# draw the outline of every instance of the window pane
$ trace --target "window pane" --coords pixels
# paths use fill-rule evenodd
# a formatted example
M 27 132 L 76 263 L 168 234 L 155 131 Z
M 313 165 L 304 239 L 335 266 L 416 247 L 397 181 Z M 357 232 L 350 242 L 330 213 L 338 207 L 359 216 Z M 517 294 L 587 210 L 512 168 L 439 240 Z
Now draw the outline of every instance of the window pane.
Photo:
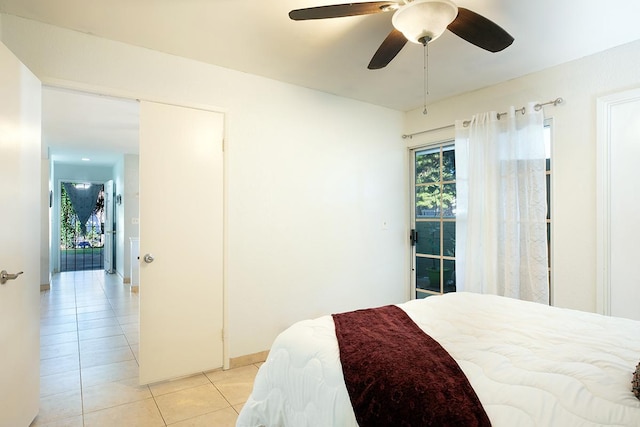
M 441 204 L 442 212 L 442 216 L 445 218 L 455 218 L 456 198 L 456 184 L 444 184 L 442 191 L 442 206 Z
M 456 177 L 455 160 L 455 152 L 452 146 L 447 149 L 445 148 L 446 151 L 443 151 L 443 160 L 442 181 L 454 181 Z
M 440 202 L 440 185 L 436 184 L 424 185 L 416 188 L 416 198 L 415 202 L 416 208 L 416 218 L 437 218 L 440 214 L 439 208 Z
M 416 153 L 416 158 L 415 162 L 416 168 L 416 184 L 420 184 L 438 182 L 440 178 L 439 167 L 440 169 L 440 154 L 439 150 L 427 150 Z
M 455 292 L 456 290 L 455 261 L 451 260 L 444 260 L 443 262 L 444 270 L 443 268 L 444 289 L 443 289 L 445 293 L 450 292 Z
M 455 235 L 456 226 L 455 222 L 443 222 L 443 255 L 450 257 L 455 257 L 455 242 L 456 244 Z
M 440 292 L 440 261 L 437 259 L 421 258 L 416 258 L 416 288 L 436 292 Z
M 416 225 L 416 230 L 418 233 L 418 241 L 416 245 L 416 253 L 428 255 L 440 255 L 440 222 L 418 222 Z

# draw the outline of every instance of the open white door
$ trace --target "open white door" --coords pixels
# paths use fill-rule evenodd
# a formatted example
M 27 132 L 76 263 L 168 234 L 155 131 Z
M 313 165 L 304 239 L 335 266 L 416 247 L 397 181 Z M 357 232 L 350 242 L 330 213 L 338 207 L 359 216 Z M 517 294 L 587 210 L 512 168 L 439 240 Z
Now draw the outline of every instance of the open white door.
M 39 293 L 40 223 L 40 148 L 41 82 L 0 42 L 0 201 L 0 234 L 2 241 L 0 245 L 0 271 L 6 271 L 5 280 L 0 276 L 0 427 L 28 426 L 38 413 L 39 401 Z
M 640 239 L 640 199 L 637 184 L 640 177 L 637 161 L 640 154 L 640 89 L 634 89 L 609 95 L 598 99 L 598 144 L 597 243 L 597 297 L 598 311 L 604 314 L 619 317 L 640 320 L 640 279 L 636 270 L 638 240 Z
M 222 149 L 224 117 L 221 113 L 142 101 L 140 108 L 140 310 L 140 384 L 146 384 L 222 367 L 223 361 L 222 333 L 223 321 L 223 269 L 223 154 Z
M 107 273 L 114 273 L 115 271 L 113 263 L 114 257 L 114 243 L 115 239 L 114 216 L 114 184 L 112 180 L 110 180 L 104 183 L 104 254 L 103 252 L 104 259 L 104 268 Z

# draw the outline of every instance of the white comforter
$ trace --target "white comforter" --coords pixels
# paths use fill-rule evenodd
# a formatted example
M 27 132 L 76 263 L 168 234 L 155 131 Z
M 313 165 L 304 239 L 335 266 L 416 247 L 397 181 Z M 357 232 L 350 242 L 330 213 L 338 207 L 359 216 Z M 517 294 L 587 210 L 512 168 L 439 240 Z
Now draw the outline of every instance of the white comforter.
M 640 402 L 631 391 L 632 374 L 640 359 L 640 322 L 557 308 L 500 297 L 467 293 L 452 293 L 399 305 L 425 332 L 435 339 L 457 360 L 480 399 L 494 427 L 557 426 L 640 426 Z M 242 410 L 236 424 L 240 427 L 357 426 L 343 379 L 333 321 L 330 315 L 318 319 L 299 322 L 278 336 L 265 363 L 259 370 L 252 393 Z

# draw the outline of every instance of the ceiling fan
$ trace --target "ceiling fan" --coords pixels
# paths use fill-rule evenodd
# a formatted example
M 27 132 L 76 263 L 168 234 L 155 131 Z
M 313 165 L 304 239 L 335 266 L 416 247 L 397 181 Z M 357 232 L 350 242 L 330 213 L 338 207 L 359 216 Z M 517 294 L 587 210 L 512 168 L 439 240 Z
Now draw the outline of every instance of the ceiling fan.
M 409 41 L 426 46 L 430 42 L 436 39 L 447 29 L 463 39 L 481 48 L 491 52 L 498 52 L 511 45 L 514 38 L 494 22 L 470 10 L 458 6 L 450 0 L 401 0 L 401 3 L 394 1 L 382 1 L 340 4 L 291 10 L 289 17 L 293 20 L 311 20 L 393 12 L 392 21 L 394 28 L 387 36 L 373 56 L 368 66 L 369 69 L 379 69 L 388 65 L 405 45 Z

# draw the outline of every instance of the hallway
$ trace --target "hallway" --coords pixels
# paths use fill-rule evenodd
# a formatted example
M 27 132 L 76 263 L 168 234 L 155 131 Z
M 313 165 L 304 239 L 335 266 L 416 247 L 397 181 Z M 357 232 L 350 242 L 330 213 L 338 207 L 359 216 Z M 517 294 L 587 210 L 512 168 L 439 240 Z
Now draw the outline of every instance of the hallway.
M 251 391 L 258 365 L 251 365 L 226 371 L 219 370 L 198 374 L 187 378 L 145 386 L 138 386 L 138 315 L 139 299 L 137 293 L 131 293 L 118 276 L 97 270 L 60 273 L 52 277 L 51 290 L 41 292 L 41 379 L 40 412 L 31 427 L 87 427 L 110 426 L 144 427 L 149 426 L 234 426 L 239 411 Z

